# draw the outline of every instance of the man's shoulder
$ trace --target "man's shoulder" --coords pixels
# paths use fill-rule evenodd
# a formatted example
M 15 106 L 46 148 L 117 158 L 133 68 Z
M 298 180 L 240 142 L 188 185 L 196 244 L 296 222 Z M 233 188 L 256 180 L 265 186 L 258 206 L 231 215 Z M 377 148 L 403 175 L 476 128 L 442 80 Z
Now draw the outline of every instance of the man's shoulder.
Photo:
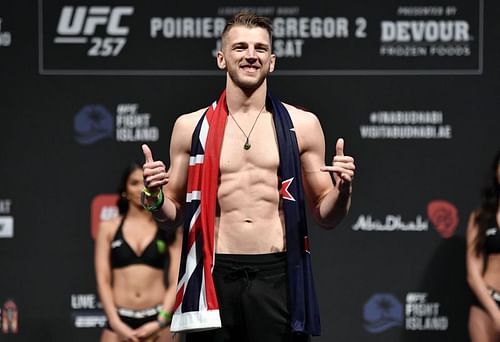
M 205 112 L 207 108 L 208 107 L 205 107 L 189 113 L 182 114 L 176 119 L 175 126 L 176 129 L 187 130 L 194 130 L 194 128 L 202 116 Z
M 303 152 L 307 150 L 312 146 L 317 145 L 318 141 L 322 140 L 317 138 L 323 136 L 323 133 L 320 122 L 315 114 L 305 109 L 294 106 L 289 104 L 283 103 L 285 107 L 288 111 L 290 115 L 297 137 L 299 144 L 299 149 Z
M 177 120 L 186 121 L 198 121 L 205 112 L 206 111 L 208 107 L 203 107 L 205 108 L 201 108 L 192 112 L 186 113 L 180 115 Z
M 304 108 L 285 103 L 283 103 L 283 104 L 289 113 L 295 126 L 298 125 L 302 126 L 303 125 L 309 126 L 310 124 L 314 125 L 318 123 L 318 119 L 316 115 L 313 113 Z

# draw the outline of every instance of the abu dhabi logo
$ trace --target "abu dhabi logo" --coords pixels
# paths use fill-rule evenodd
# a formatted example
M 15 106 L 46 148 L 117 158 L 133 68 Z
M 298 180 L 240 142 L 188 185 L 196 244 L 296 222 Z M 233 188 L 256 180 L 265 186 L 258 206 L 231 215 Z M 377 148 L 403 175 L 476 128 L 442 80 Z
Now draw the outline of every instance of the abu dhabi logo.
M 112 114 L 102 105 L 87 105 L 80 110 L 75 116 L 74 121 L 75 138 L 78 143 L 85 145 L 91 144 L 108 137 L 113 137 L 114 127 L 114 119 Z
M 355 223 L 351 228 L 355 231 L 366 231 L 389 232 L 394 232 L 398 231 L 407 232 L 419 232 L 428 230 L 428 221 L 423 219 L 422 215 L 418 215 L 414 220 L 404 221 L 401 215 L 394 215 L 386 215 L 384 220 L 374 218 L 370 215 L 360 215 Z
M 434 200 L 429 202 L 427 206 L 427 214 L 430 220 L 441 237 L 446 239 L 451 237 L 455 232 L 459 222 L 458 210 L 451 202 L 444 200 Z
M 394 327 L 402 326 L 404 317 L 403 314 L 403 306 L 399 300 L 392 294 L 388 293 L 379 293 L 373 295 L 365 304 L 363 309 L 364 323 L 365 330 L 371 333 L 380 333 Z
M 57 35 L 53 42 L 57 44 L 92 44 L 87 53 L 88 56 L 98 56 L 103 57 L 116 56 L 120 53 L 127 41 L 127 37 L 129 33 L 129 27 L 123 25 L 122 20 L 124 16 L 131 16 L 134 12 L 134 7 L 128 6 L 64 6 L 61 11 L 57 27 Z

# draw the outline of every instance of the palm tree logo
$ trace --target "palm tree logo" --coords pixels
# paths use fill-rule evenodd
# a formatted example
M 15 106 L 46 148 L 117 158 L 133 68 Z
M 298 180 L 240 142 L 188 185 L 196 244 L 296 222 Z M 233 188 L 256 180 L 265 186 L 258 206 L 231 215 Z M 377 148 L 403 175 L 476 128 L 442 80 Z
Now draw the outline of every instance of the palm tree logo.
M 401 326 L 403 321 L 403 307 L 401 303 L 393 294 L 387 293 L 380 293 L 372 296 L 366 303 L 364 307 L 364 314 L 365 328 L 368 332 L 375 333 L 379 333 L 393 327 Z
M 79 144 L 91 144 L 106 137 L 110 137 L 113 135 L 114 125 L 113 117 L 109 111 L 102 105 L 87 105 L 80 110 L 75 116 L 74 123 L 74 127 L 76 135 L 75 138 Z

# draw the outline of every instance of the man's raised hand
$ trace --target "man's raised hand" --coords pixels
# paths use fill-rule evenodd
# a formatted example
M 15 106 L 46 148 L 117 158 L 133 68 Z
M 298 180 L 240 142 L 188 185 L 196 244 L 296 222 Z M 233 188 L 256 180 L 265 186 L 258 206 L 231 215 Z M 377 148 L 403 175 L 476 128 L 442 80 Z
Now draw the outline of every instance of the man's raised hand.
M 355 166 L 353 157 L 344 155 L 344 139 L 339 138 L 336 143 L 336 154 L 333 159 L 331 166 L 325 166 L 321 167 L 321 171 L 328 172 L 332 172 L 335 182 L 336 187 L 342 191 L 350 188 L 354 177 Z
M 159 191 L 162 187 L 168 183 L 168 176 L 165 165 L 162 161 L 154 161 L 153 157 L 152 152 L 148 145 L 144 144 L 142 146 L 143 155 L 144 153 L 145 162 L 143 166 L 143 173 L 144 185 L 150 192 L 155 193 Z

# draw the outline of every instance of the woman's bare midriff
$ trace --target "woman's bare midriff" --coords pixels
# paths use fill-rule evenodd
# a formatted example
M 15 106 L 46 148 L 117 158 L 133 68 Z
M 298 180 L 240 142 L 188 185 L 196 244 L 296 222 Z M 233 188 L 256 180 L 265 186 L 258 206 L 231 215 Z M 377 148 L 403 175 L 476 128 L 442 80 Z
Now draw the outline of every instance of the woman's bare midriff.
M 165 293 L 163 270 L 151 268 L 150 266 L 137 264 L 128 266 L 123 268 L 113 270 L 113 285 L 114 301 L 117 307 L 139 310 L 152 307 L 162 303 L 164 299 Z
M 486 284 L 500 292 L 500 254 L 489 254 L 487 260 L 487 267 L 484 274 L 484 279 Z

